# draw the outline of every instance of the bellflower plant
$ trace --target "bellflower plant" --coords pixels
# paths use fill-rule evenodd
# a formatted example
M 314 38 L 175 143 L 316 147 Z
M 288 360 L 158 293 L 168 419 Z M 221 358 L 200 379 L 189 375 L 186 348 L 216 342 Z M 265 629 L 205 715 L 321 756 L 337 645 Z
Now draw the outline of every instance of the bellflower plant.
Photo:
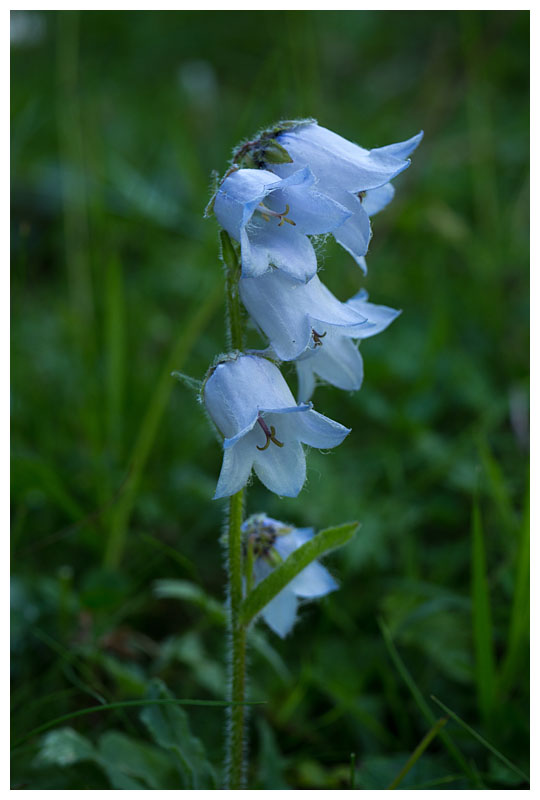
M 275 163 L 268 165 L 269 169 L 284 178 L 305 165 L 309 165 L 317 180 L 318 190 L 327 195 L 349 210 L 350 215 L 337 230 L 332 231 L 336 241 L 350 253 L 365 272 L 366 268 L 363 257 L 367 252 L 371 236 L 370 216 L 381 210 L 390 202 L 394 194 L 394 188 L 388 183 L 411 164 L 409 157 L 423 138 L 423 131 L 406 141 L 368 150 L 351 142 L 311 120 L 295 124 L 285 124 L 285 130 L 280 131 L 278 125 L 275 139 L 290 157 L 290 163 Z
M 218 189 L 214 202 L 214 212 L 220 224 L 241 246 L 242 278 L 262 275 L 273 265 L 297 280 L 305 281 L 316 275 L 317 265 L 315 251 L 307 235 L 329 233 L 339 228 L 352 213 L 347 209 L 315 188 L 315 176 L 307 164 L 302 169 L 294 171 L 283 179 L 265 170 L 245 169 L 236 170 L 229 174 Z
M 331 234 L 350 252 L 363 269 L 371 232 L 369 217 L 383 208 L 394 195 L 390 181 L 409 165 L 408 157 L 420 140 L 422 133 L 405 142 L 369 151 L 310 121 L 280 123 L 239 147 L 208 208 L 220 225 L 221 256 L 225 269 L 229 353 L 219 357 L 204 379 L 199 396 L 223 440 L 223 461 L 214 498 L 228 498 L 226 521 L 227 608 L 230 651 L 225 773 L 225 788 L 245 788 L 246 758 L 246 655 L 248 627 L 261 618 L 282 638 L 292 631 L 300 601 L 321 597 L 338 589 L 336 581 L 318 561 L 326 553 L 349 542 L 358 527 L 354 521 L 315 532 L 310 528 L 294 528 L 260 513 L 244 521 L 245 489 L 253 469 L 266 488 L 280 496 L 297 497 L 306 479 L 306 458 L 303 445 L 327 449 L 341 444 L 351 429 L 316 412 L 310 401 L 317 376 L 347 391 L 361 388 L 364 366 L 356 343 L 385 329 L 400 312 L 368 302 L 367 294 L 362 291 L 344 303 L 338 300 L 317 277 L 317 255 L 310 237 Z M 267 351 L 246 351 L 242 302 L 257 328 L 269 339 Z M 277 359 L 296 363 L 300 403 L 296 401 L 277 364 Z
M 204 403 L 210 416 L 224 437 L 224 454 L 223 463 L 215 495 L 215 499 L 235 494 L 245 486 L 253 469 L 263 484 L 278 495 L 297 497 L 305 481 L 306 473 L 305 455 L 301 443 L 320 448 L 331 448 L 341 443 L 351 430 L 313 410 L 311 404 L 297 404 L 279 369 L 266 358 L 253 355 L 237 355 L 219 363 L 211 371 L 203 390 Z
M 271 518 L 262 513 L 253 515 L 243 523 L 242 530 L 247 547 L 252 548 L 253 558 L 253 572 L 252 577 L 255 587 L 266 577 L 284 560 L 301 546 L 312 539 L 315 533 L 313 528 L 298 529 Z M 338 589 L 338 584 L 327 570 L 317 561 L 313 561 L 294 578 L 263 608 L 261 615 L 268 626 L 278 635 L 283 638 L 291 631 L 296 621 L 299 599 L 316 599 Z

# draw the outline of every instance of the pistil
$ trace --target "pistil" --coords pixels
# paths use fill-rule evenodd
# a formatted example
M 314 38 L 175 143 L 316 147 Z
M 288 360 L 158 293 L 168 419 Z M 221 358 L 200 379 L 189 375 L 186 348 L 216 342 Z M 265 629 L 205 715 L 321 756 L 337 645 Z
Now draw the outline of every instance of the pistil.
M 263 431 L 266 437 L 266 441 L 265 445 L 261 447 L 257 445 L 257 450 L 263 451 L 267 449 L 272 442 L 279 447 L 283 447 L 283 443 L 276 438 L 276 433 L 274 425 L 268 428 L 262 417 L 259 416 L 257 420 Z
M 278 227 L 282 226 L 285 221 L 292 226 L 296 226 L 295 222 L 286 216 L 289 212 L 290 208 L 289 204 L 286 205 L 284 212 L 277 212 L 269 209 L 262 201 L 257 209 L 265 221 L 269 222 L 271 217 L 277 218 L 281 221 L 278 223 Z
M 322 334 L 317 333 L 313 328 L 312 330 L 312 334 L 314 342 L 314 346 L 319 347 L 323 345 L 323 342 L 320 340 L 326 336 L 327 332 L 325 332 Z

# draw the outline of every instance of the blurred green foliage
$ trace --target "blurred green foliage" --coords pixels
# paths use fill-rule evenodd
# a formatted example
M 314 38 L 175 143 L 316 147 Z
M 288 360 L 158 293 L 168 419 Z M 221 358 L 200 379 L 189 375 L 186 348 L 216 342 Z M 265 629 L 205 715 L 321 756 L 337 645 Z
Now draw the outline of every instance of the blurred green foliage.
M 219 541 L 224 506 L 211 500 L 221 461 L 220 448 L 193 393 L 169 376 L 176 369 L 200 379 L 224 343 L 224 299 L 215 220 L 203 220 L 213 170 L 223 173 L 234 144 L 277 119 L 307 116 L 368 148 L 406 139 L 423 127 L 426 136 L 409 169 L 396 180 L 395 202 L 374 219 L 368 279 L 331 240 L 321 256 L 322 277 L 342 300 L 365 285 L 373 301 L 404 309 L 390 330 L 364 344 L 365 386 L 356 395 L 321 386 L 315 397 L 318 410 L 354 429 L 343 446 L 328 454 L 310 452 L 307 486 L 298 499 L 278 499 L 255 481 L 248 493 L 248 509 L 317 529 L 357 518 L 363 526 L 353 542 L 326 561 L 341 583 L 340 591 L 307 608 L 292 636 L 281 642 L 260 624 L 251 634 L 251 697 L 268 701 L 252 711 L 250 788 L 350 788 L 350 753 L 354 753 L 356 788 L 384 788 L 393 782 L 440 715 L 433 694 L 524 772 L 528 762 L 528 12 L 185 12 L 12 12 L 12 250 L 13 734 L 17 740 L 48 720 L 99 703 L 141 698 L 169 690 L 176 697 L 222 699 L 225 689 L 222 555 Z M 176 721 L 149 706 L 147 714 L 127 708 L 81 717 L 15 748 L 12 779 L 14 788 L 170 788 L 211 784 L 210 773 L 220 774 L 224 713 L 218 708 L 173 709 Z M 451 719 L 400 782 L 398 788 L 513 788 L 522 779 Z M 189 752 L 183 756 L 174 740 L 175 726 Z

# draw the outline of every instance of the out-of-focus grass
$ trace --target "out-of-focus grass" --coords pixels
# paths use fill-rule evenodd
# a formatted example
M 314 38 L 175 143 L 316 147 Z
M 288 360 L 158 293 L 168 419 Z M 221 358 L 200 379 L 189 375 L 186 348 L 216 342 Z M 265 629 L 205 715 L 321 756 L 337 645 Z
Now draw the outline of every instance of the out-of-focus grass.
M 223 173 L 233 145 L 275 119 L 308 116 L 369 148 L 407 138 L 423 127 L 426 136 L 409 169 L 398 178 L 393 204 L 374 219 L 368 279 L 331 240 L 321 255 L 321 277 L 342 300 L 365 285 L 373 301 L 404 309 L 389 331 L 364 343 L 365 385 L 356 395 L 321 386 L 314 399 L 318 410 L 354 428 L 344 444 L 329 454 L 309 453 L 307 486 L 298 499 L 279 499 L 254 482 L 248 494 L 248 509 L 319 529 L 357 518 L 363 525 L 354 542 L 328 559 L 341 590 L 307 609 L 292 636 L 282 642 L 261 626 L 252 637 L 251 696 L 269 701 L 253 713 L 252 788 L 349 788 L 351 753 L 356 753 L 355 787 L 386 788 L 401 775 L 440 710 L 428 699 L 435 694 L 517 768 L 528 772 L 528 450 L 528 14 L 524 12 L 259 12 L 15 12 L 12 50 L 13 730 L 16 739 L 49 720 L 96 704 L 151 697 L 156 675 L 179 697 L 219 699 L 224 693 L 224 634 L 216 603 L 223 598 L 222 505 L 211 500 L 222 456 L 194 395 L 167 376 L 175 368 L 201 379 L 215 354 L 224 350 L 222 279 L 215 221 L 202 219 L 213 169 Z M 77 735 L 64 731 L 45 741 L 37 737 L 14 755 L 13 786 L 35 788 L 174 788 L 194 778 L 180 772 L 142 717 L 119 710 L 77 719 Z M 514 788 L 520 779 L 464 729 L 451 724 L 438 733 L 400 782 L 398 788 Z M 190 709 L 189 722 L 215 766 L 221 762 L 222 712 Z M 254 330 L 248 343 L 262 344 Z

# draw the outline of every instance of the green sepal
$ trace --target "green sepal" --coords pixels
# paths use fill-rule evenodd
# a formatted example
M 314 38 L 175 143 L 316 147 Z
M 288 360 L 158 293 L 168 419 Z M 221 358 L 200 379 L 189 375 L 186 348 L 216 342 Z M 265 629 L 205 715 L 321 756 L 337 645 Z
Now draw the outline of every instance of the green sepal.
M 172 371 L 171 376 L 182 383 L 186 386 L 194 391 L 199 395 L 202 389 L 203 382 L 188 375 L 177 371 Z
M 274 139 L 263 145 L 262 149 L 263 153 L 264 161 L 268 163 L 275 164 L 292 163 L 293 161 L 288 152 L 278 141 Z
M 215 201 L 220 183 L 220 176 L 216 169 L 211 172 L 211 192 L 212 192 L 210 200 L 205 208 L 203 216 L 204 218 L 208 218 L 213 214 Z
M 351 522 L 326 529 L 320 532 L 293 552 L 247 595 L 242 604 L 240 615 L 242 625 L 248 625 L 258 613 L 295 577 L 312 562 L 319 558 L 328 552 L 344 545 L 352 539 L 359 526 L 359 522 Z

